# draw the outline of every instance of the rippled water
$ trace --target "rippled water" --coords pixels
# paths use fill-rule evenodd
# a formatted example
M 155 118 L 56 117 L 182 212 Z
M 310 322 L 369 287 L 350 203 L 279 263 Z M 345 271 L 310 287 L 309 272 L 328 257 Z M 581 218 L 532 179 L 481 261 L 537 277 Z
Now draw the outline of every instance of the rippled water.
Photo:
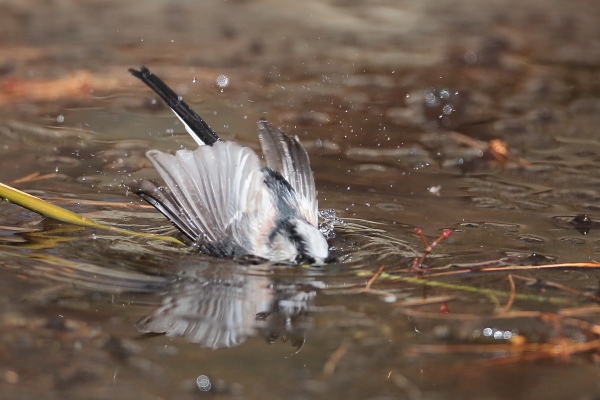
M 30 2 L 1 4 L 0 181 L 103 223 L 142 232 L 177 234 L 163 217 L 128 192 L 127 183 L 136 178 L 158 178 L 143 154 L 149 149 L 168 151 L 195 146 L 174 116 L 126 70 L 145 63 L 176 89 L 223 137 L 258 149 L 255 122 L 262 116 L 300 138 L 312 158 L 321 209 L 327 210 L 336 235 L 329 241 L 337 262 L 323 266 L 264 265 L 252 260 L 217 260 L 176 245 L 59 223 L 8 203 L 0 204 L 0 397 L 8 399 L 191 399 L 213 394 L 220 398 L 303 399 L 594 398 L 598 396 L 598 268 L 517 269 L 554 263 L 590 262 L 599 259 L 598 212 L 598 149 L 600 53 L 596 2 L 487 2 L 485 6 L 465 0 L 411 3 L 344 1 L 212 1 L 200 2 Z M 431 241 L 450 228 L 454 234 L 434 248 L 421 271 L 411 268 L 424 249 L 413 229 L 419 227 Z M 506 144 L 509 156 L 489 151 L 496 138 Z

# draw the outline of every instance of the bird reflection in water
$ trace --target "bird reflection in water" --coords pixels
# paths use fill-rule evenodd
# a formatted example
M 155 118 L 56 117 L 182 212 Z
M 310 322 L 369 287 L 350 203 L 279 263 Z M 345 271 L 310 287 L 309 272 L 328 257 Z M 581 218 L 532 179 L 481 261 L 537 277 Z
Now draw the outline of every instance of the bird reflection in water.
M 273 279 L 267 266 L 242 266 L 233 262 L 219 261 L 221 265 L 215 266 L 215 261 L 198 263 L 197 259 L 187 267 L 183 265 L 175 280 L 166 285 L 161 304 L 137 323 L 140 332 L 164 334 L 170 337 L 184 337 L 189 341 L 210 349 L 228 348 L 240 345 L 252 336 L 263 335 L 270 343 L 277 340 L 288 341 L 299 350 L 304 342 L 305 332 L 310 324 L 309 311 L 311 303 L 316 294 L 315 288 L 308 285 L 300 286 L 296 284 Z

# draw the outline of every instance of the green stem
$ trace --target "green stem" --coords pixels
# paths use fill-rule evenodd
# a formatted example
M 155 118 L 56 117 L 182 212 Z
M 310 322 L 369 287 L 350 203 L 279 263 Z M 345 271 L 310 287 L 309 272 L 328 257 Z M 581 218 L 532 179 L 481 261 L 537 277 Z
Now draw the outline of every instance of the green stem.
M 43 216 L 55 219 L 64 222 L 81 226 L 90 227 L 119 233 L 129 235 L 158 239 L 182 245 L 185 244 L 177 239 L 169 236 L 164 236 L 137 232 L 105 225 L 84 217 L 36 197 L 4 184 L 0 182 L 0 197 L 13 203 L 37 213 Z

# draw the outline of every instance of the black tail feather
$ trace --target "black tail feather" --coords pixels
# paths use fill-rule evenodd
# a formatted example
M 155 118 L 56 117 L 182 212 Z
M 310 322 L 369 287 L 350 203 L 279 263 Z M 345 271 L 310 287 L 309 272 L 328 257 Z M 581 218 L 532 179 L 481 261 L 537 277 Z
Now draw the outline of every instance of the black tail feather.
M 200 116 L 195 113 L 191 107 L 187 104 L 168 86 L 159 78 L 155 75 L 147 68 L 142 66 L 139 71 L 132 68 L 128 69 L 130 73 L 142 81 L 161 97 L 173 111 L 183 122 L 186 126 L 186 130 L 191 134 L 195 135 L 202 142 L 207 145 L 211 145 L 220 139 L 218 136 Z

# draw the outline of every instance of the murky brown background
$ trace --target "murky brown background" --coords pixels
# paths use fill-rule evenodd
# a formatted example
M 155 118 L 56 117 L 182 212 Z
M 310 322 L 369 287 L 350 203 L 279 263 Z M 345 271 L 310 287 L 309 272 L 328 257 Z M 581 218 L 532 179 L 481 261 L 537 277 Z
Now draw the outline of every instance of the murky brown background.
M 262 115 L 300 139 L 310 153 L 322 209 L 333 209 L 340 220 L 331 243 L 339 263 L 315 268 L 253 266 L 196 255 L 175 245 L 65 225 L 4 202 L 0 207 L 0 399 L 402 399 L 593 399 L 600 395 L 597 349 L 599 273 L 594 269 L 514 270 L 516 299 L 507 315 L 510 286 L 507 272 L 461 274 L 428 278 L 407 270 L 423 249 L 413 227 L 421 227 L 431 240 L 447 228 L 455 231 L 426 261 L 427 270 L 456 271 L 470 267 L 589 262 L 600 259 L 599 207 L 600 39 L 600 3 L 592 1 L 301 1 L 25 1 L 0 2 L 0 181 L 102 222 L 142 232 L 174 233 L 165 218 L 128 193 L 127 182 L 137 177 L 157 178 L 143 154 L 154 147 L 165 151 L 195 146 L 173 115 L 126 69 L 146 65 L 173 87 L 222 136 L 258 148 L 255 123 Z M 545 357 L 509 357 L 516 339 L 552 346 Z M 492 138 L 504 141 L 512 155 L 507 162 L 493 159 L 485 149 Z M 367 294 L 361 290 L 382 265 L 385 273 Z

